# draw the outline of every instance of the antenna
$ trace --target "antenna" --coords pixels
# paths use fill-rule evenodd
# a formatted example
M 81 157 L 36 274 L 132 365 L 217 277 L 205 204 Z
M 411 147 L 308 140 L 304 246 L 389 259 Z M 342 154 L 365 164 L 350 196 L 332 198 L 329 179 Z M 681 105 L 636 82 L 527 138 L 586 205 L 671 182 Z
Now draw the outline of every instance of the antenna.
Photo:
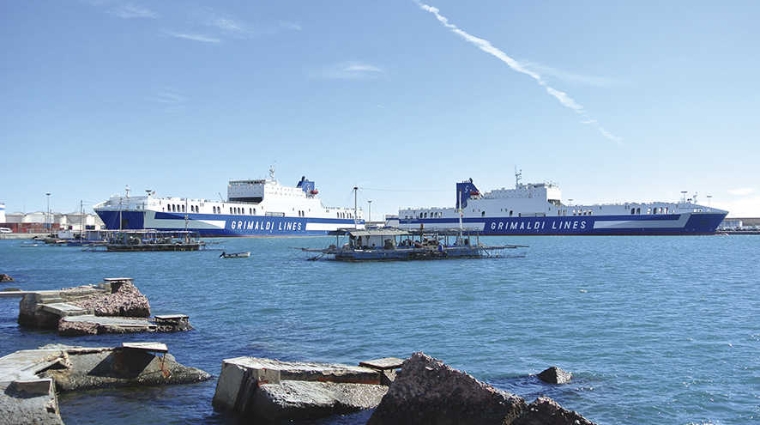
M 358 229 L 358 213 L 357 200 L 358 188 L 359 187 L 355 186 L 353 187 L 354 193 L 354 224 L 355 230 Z

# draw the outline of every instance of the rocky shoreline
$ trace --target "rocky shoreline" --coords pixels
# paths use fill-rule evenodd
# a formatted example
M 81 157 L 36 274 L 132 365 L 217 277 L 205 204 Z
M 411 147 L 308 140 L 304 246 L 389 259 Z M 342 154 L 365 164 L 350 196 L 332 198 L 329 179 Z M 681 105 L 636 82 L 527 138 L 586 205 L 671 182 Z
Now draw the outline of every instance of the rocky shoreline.
M 373 409 L 368 425 L 407 424 L 594 425 L 578 413 L 565 409 L 549 398 L 541 397 L 530 403 L 518 396 L 495 388 L 419 351 L 407 359 L 387 358 L 362 362 L 357 366 L 280 361 L 244 357 L 224 360 L 212 404 L 215 410 L 223 411 L 243 422 L 282 423 L 294 420 L 328 418 L 333 415 Z M 148 343 L 123 343 L 121 347 L 46 346 L 39 349 L 18 351 L 0 358 L 0 425 L 29 423 L 62 424 L 55 392 L 84 390 L 107 387 L 180 384 L 212 379 L 207 372 L 178 364 L 163 343 Z M 105 333 L 184 331 L 192 329 L 186 315 L 163 315 L 149 322 L 150 308 L 148 300 L 134 285 L 130 278 L 111 278 L 100 284 L 52 291 L 1 293 L 21 296 L 18 323 L 22 326 L 44 329 L 57 329 L 60 334 L 71 336 Z M 573 375 L 553 366 L 537 376 L 545 382 L 556 385 L 569 382 Z

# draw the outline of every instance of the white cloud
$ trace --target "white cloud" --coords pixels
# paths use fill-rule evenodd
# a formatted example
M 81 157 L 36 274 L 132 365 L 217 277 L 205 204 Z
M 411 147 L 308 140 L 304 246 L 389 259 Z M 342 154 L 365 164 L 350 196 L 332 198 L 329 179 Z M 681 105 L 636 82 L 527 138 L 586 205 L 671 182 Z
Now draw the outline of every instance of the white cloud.
M 187 101 L 187 98 L 175 92 L 169 90 L 165 90 L 159 92 L 154 96 L 150 98 L 150 100 L 159 103 L 175 105 L 177 104 L 181 104 Z
M 155 19 L 159 16 L 150 9 L 132 4 L 127 3 L 117 6 L 109 11 L 108 13 L 114 16 L 126 19 L 143 18 Z
M 371 79 L 376 78 L 385 73 L 381 68 L 369 64 L 352 61 L 348 61 L 328 66 L 316 72 L 312 73 L 312 76 L 316 78 L 329 79 Z
M 745 197 L 740 199 L 724 202 L 715 202 L 713 206 L 717 208 L 723 209 L 728 211 L 728 217 L 741 218 L 760 218 L 760 197 L 755 196 L 753 197 Z
M 210 18 L 206 23 L 207 26 L 210 26 L 229 34 L 238 35 L 245 35 L 249 33 L 245 26 L 242 22 L 237 21 L 230 18 L 220 17 Z
M 755 191 L 754 190 L 753 188 L 738 188 L 734 189 L 730 189 L 728 192 L 732 195 L 739 196 L 746 196 L 751 194 Z
M 220 43 L 222 39 L 201 34 L 185 33 L 176 32 L 172 31 L 164 31 L 164 33 L 170 36 L 177 38 L 207 43 Z
M 280 21 L 281 22 L 278 22 L 279 27 L 280 27 L 287 30 L 299 31 L 303 30 L 300 24 L 293 22 L 284 21 Z
M 511 57 L 501 50 L 494 46 L 487 40 L 472 35 L 450 23 L 447 18 L 441 15 L 436 7 L 430 6 L 422 3 L 418 0 L 413 0 L 421 9 L 434 15 L 439 22 L 454 33 L 483 51 L 494 56 L 509 66 L 512 70 L 529 76 L 535 80 L 539 85 L 544 87 L 548 93 L 556 99 L 564 106 L 576 112 L 583 117 L 582 123 L 593 125 L 602 136 L 619 144 L 622 144 L 622 138 L 618 137 L 606 130 L 594 120 L 588 116 L 584 108 L 566 93 L 549 86 L 539 73 L 530 69 Z
M 283 21 L 260 24 L 251 24 L 231 16 L 222 14 L 209 8 L 204 8 L 202 11 L 194 14 L 194 20 L 204 26 L 213 28 L 215 31 L 219 31 L 222 36 L 243 39 L 259 36 L 265 36 L 277 34 L 286 31 L 300 31 L 301 27 L 298 23 Z

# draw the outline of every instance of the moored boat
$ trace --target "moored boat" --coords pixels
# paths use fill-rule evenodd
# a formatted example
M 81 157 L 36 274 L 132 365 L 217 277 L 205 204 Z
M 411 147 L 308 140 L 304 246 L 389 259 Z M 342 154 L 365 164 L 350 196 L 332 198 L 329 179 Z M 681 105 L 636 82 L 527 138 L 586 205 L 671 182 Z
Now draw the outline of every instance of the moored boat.
M 197 232 L 201 237 L 290 236 L 313 236 L 324 235 L 339 228 L 351 226 L 364 227 L 363 212 L 355 207 L 327 207 L 323 205 L 314 182 L 302 177 L 295 187 L 282 185 L 274 178 L 274 170 L 270 168 L 269 179 L 231 180 L 228 185 L 228 200 L 215 200 L 174 197 L 157 197 L 154 191 L 148 189 L 145 196 L 130 196 L 128 188 L 125 196 L 117 195 L 96 205 L 94 209 L 109 230 L 133 230 L 146 229 L 169 230 L 188 230 Z
M 498 189 L 483 193 L 475 185 L 471 179 L 456 184 L 456 207 L 436 208 L 401 208 L 398 216 L 389 220 L 388 224 L 404 229 L 414 229 L 422 227 L 432 230 L 449 228 L 461 220 L 465 229 L 485 235 L 693 235 L 714 234 L 728 212 L 696 203 L 696 196 L 676 202 L 634 202 L 613 204 L 571 205 L 562 202 L 560 189 L 551 183 L 524 184 L 520 182 L 521 173 L 516 173 L 515 189 Z
M 146 230 L 134 230 L 114 231 L 109 233 L 105 245 L 105 249 L 110 252 L 132 252 L 155 251 L 198 251 L 205 244 L 201 241 L 197 232 L 187 231 L 163 231 L 148 229 Z
M 333 233 L 336 237 L 336 243 L 325 249 L 301 249 L 307 252 L 317 253 L 309 260 L 318 260 L 324 258 L 340 261 L 352 262 L 375 261 L 432 260 L 471 258 L 503 257 L 506 250 L 528 248 L 523 245 L 503 245 L 493 246 L 480 243 L 479 235 L 463 233 L 455 230 L 434 232 L 424 231 L 412 231 L 393 228 L 379 228 L 377 229 L 341 229 Z M 524 252 L 521 251 L 514 256 L 524 256 Z
M 227 253 L 223 251 L 220 255 L 220 258 L 246 258 L 250 257 L 250 252 L 246 251 L 246 252 Z

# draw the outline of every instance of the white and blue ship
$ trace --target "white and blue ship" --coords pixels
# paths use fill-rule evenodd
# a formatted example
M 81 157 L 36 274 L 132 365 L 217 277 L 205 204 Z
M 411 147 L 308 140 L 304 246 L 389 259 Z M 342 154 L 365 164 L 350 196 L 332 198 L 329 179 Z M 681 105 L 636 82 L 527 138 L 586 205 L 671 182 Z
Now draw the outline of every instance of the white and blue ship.
M 153 190 L 146 190 L 146 196 L 130 196 L 128 188 L 125 195 L 115 195 L 93 208 L 109 230 L 150 229 L 169 231 L 186 230 L 196 232 L 203 237 L 295 236 L 317 236 L 346 227 L 364 228 L 364 222 L 361 209 L 355 207 L 325 207 L 320 199 L 314 182 L 302 177 L 295 187 L 282 185 L 274 178 L 274 170 L 270 169 L 269 179 L 233 180 L 228 183 L 228 197 L 227 201 L 173 197 L 158 197 Z
M 697 204 L 696 196 L 676 202 L 636 202 L 609 204 L 571 205 L 562 202 L 560 188 L 551 183 L 522 184 L 520 173 L 516 173 L 515 189 L 503 188 L 481 193 L 471 179 L 456 184 L 456 206 L 443 208 L 401 208 L 398 216 L 391 219 L 388 224 L 404 229 L 445 230 L 461 226 L 468 231 L 478 232 L 482 235 L 694 235 L 713 234 L 728 212 Z

